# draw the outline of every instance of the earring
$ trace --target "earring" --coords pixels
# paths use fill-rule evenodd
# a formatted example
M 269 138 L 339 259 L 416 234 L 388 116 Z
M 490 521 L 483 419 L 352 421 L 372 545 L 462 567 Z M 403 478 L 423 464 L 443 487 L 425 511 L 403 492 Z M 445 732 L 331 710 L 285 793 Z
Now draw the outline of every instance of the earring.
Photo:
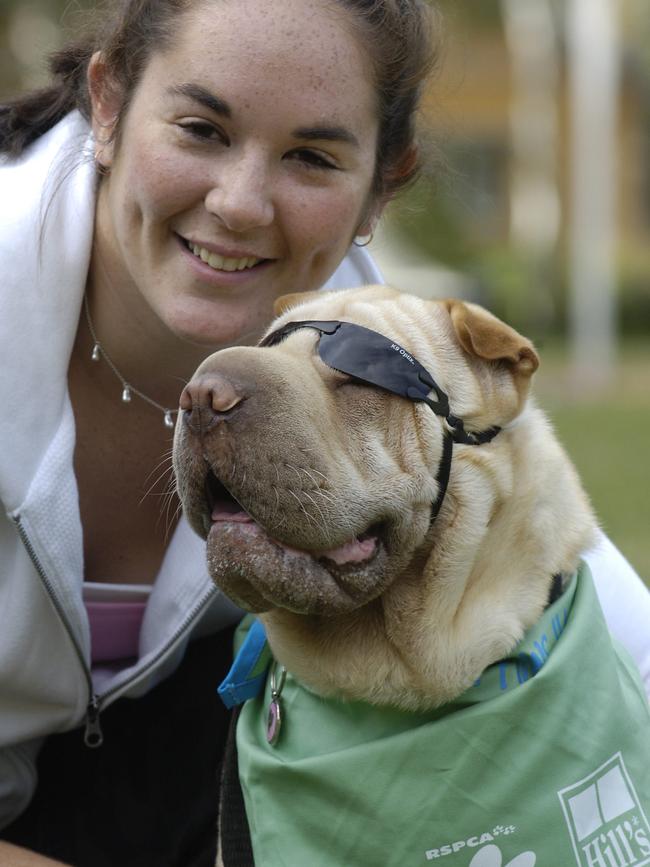
M 98 175 L 102 176 L 106 176 L 110 174 L 110 167 L 102 163 L 97 154 L 96 154 L 94 158 L 94 163 L 95 169 Z
M 103 162 L 102 158 L 104 154 L 105 146 L 110 144 L 110 138 L 102 139 L 98 138 L 94 140 L 94 151 L 93 160 L 96 172 L 101 176 L 106 176 L 110 174 L 111 169 L 110 165 Z
M 367 235 L 363 236 L 357 236 L 353 241 L 354 245 L 358 247 L 366 247 L 372 242 L 374 234 L 374 230 Z

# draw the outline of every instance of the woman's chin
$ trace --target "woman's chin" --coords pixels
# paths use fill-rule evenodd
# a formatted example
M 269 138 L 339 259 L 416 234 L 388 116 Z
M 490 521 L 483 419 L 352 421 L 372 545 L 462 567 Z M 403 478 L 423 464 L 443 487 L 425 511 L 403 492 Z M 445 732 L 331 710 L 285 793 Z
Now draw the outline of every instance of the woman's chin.
M 176 298 L 171 306 L 161 317 L 165 325 L 177 338 L 211 352 L 232 345 L 255 344 L 259 339 L 273 317 L 272 298 L 266 306 L 260 303 L 252 310 L 251 298 L 246 301 L 190 297 L 183 299 Z

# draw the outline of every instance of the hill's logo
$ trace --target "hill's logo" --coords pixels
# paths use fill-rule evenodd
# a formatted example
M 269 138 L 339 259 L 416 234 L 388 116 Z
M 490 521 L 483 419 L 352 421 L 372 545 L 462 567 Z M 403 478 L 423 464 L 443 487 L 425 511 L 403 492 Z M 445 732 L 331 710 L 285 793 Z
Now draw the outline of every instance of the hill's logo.
M 578 782 L 558 792 L 571 838 L 575 855 L 579 867 L 642 867 L 650 864 L 650 826 L 641 806 L 621 755 L 617 753 L 592 773 Z

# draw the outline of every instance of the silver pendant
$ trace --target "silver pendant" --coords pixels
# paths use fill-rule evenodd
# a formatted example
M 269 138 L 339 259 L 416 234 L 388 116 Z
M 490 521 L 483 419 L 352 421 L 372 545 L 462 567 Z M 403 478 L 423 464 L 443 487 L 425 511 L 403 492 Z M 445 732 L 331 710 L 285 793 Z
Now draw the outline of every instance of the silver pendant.
M 267 718 L 267 726 L 266 733 L 267 741 L 271 746 L 275 746 L 279 738 L 282 725 L 282 713 L 279 699 L 286 679 L 286 669 L 281 666 L 278 683 L 276 683 L 275 665 L 271 673 L 271 700 L 268 711 Z
M 131 401 L 131 391 L 128 385 L 123 388 L 122 397 L 122 402 L 127 403 Z
M 97 362 L 101 360 L 101 352 L 99 344 L 95 342 L 92 352 L 91 357 L 93 361 Z
M 171 429 L 174 427 L 173 412 L 167 409 L 164 414 L 164 424 L 166 428 Z
M 275 746 L 278 740 L 281 728 L 282 721 L 282 717 L 280 705 L 277 700 L 272 700 L 270 704 L 267 719 L 267 731 L 266 733 L 267 741 L 271 746 Z

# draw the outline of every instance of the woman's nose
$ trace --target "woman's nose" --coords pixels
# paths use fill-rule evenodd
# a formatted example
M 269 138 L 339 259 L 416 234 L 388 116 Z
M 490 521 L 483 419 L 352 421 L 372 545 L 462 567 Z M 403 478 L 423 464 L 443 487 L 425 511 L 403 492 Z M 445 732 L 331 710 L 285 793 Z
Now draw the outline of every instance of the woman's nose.
M 213 186 L 206 195 L 205 204 L 208 211 L 213 214 L 231 231 L 240 232 L 270 225 L 275 217 L 268 172 L 258 156 L 234 156 L 227 161 L 221 162 L 216 171 Z

